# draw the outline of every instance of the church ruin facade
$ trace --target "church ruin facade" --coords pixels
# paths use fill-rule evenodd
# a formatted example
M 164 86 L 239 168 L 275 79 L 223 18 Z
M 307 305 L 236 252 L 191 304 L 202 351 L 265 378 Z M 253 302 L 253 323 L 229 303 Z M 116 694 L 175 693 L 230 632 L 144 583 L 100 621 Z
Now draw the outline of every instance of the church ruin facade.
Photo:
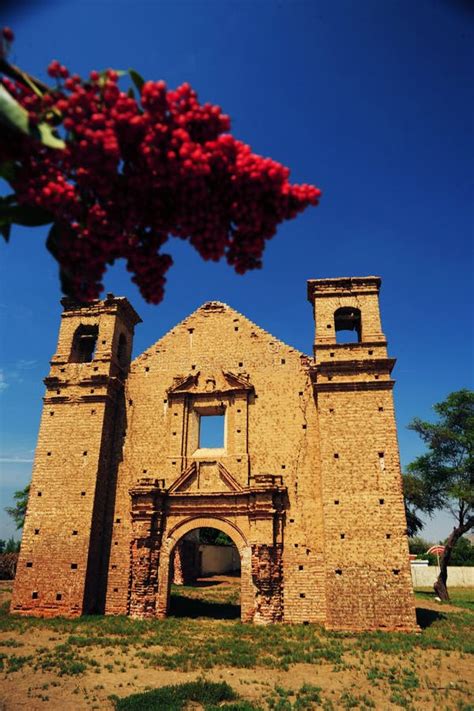
M 392 391 L 394 360 L 387 355 L 387 342 L 380 323 L 378 276 L 309 280 L 308 293 L 316 323 L 313 357 L 286 345 L 222 302 L 207 302 L 131 362 L 133 334 L 140 318 L 126 299 L 112 296 L 81 307 L 65 298 L 58 343 L 48 377 L 28 507 L 11 610 L 15 613 L 43 616 L 101 613 L 163 618 L 168 614 L 173 553 L 182 538 L 200 527 L 213 527 L 228 535 L 237 548 L 241 563 L 241 619 L 246 622 L 322 623 L 327 629 L 416 629 Z M 206 417 L 222 417 L 223 441 L 215 448 L 204 447 L 200 434 Z M 338 342 L 341 332 L 353 333 L 352 342 Z

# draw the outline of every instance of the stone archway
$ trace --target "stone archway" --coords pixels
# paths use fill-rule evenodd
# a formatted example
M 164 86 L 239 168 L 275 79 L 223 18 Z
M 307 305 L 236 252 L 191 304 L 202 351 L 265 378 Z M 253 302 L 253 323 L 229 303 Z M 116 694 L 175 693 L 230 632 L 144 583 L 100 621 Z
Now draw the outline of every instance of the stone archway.
M 176 545 L 186 534 L 194 530 L 205 527 L 217 529 L 228 535 L 234 544 L 239 554 L 241 562 L 241 621 L 246 622 L 252 621 L 254 614 L 254 600 L 255 594 L 252 579 L 251 561 L 252 557 L 251 547 L 240 529 L 234 524 L 224 518 L 216 517 L 191 517 L 183 520 L 175 524 L 163 538 L 161 548 L 158 573 L 158 589 L 156 611 L 157 617 L 164 618 L 168 615 L 170 602 L 171 570 L 172 555 Z

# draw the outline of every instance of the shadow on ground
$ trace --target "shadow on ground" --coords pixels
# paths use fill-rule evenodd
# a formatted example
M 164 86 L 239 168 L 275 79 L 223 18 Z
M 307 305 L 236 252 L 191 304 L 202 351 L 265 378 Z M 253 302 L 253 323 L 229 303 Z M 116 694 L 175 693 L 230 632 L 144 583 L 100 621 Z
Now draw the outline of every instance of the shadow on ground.
M 417 607 L 416 612 L 417 623 L 421 629 L 425 629 L 430 626 L 435 622 L 439 620 L 446 620 L 446 615 L 436 611 L 430 609 Z
M 198 599 L 194 599 L 173 593 L 170 600 L 170 608 L 169 615 L 176 617 L 188 617 L 193 618 L 206 617 L 216 619 L 240 619 L 240 606 L 236 604 L 214 602 L 210 602 Z

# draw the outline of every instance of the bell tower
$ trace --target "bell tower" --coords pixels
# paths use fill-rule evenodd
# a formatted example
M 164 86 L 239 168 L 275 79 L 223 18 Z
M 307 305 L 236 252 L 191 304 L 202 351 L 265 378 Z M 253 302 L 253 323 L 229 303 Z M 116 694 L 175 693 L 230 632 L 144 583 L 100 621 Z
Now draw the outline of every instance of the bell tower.
M 324 534 L 324 550 L 326 585 L 327 623 L 328 628 L 381 629 L 385 628 L 414 630 L 416 623 L 407 541 L 400 466 L 392 391 L 394 383 L 390 375 L 396 360 L 387 357 L 387 345 L 381 324 L 379 306 L 380 277 L 371 276 L 309 280 L 307 297 L 313 306 L 315 321 L 314 363 L 311 372 L 319 426 Z
M 63 615 L 72 616 L 103 611 L 106 582 L 105 578 L 109 551 L 117 469 L 125 426 L 124 387 L 130 367 L 134 328 L 141 320 L 127 300 L 108 293 L 107 298 L 81 306 L 67 298 L 62 299 L 63 310 L 56 354 L 52 356 L 50 373 L 45 379 L 46 391 L 21 548 L 11 607 L 12 612 L 45 616 Z

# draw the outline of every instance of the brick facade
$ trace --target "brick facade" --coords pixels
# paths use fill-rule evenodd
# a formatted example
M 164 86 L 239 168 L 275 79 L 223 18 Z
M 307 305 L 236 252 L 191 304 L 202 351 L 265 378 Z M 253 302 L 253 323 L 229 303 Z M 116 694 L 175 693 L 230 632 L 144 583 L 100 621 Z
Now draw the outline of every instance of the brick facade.
M 314 308 L 316 332 L 313 358 L 279 341 L 225 304 L 208 301 L 130 364 L 134 326 L 141 321 L 126 299 L 110 296 L 82 309 L 66 299 L 56 354 L 51 361 L 28 508 L 11 611 L 33 615 L 127 614 L 140 617 L 165 617 L 168 613 L 170 580 L 184 550 L 182 538 L 199 527 L 214 527 L 229 535 L 241 556 L 241 620 L 259 622 L 319 622 L 332 629 L 416 629 L 392 392 L 394 360 L 388 357 L 380 320 L 378 300 L 379 277 L 309 280 L 308 297 Z M 200 423 L 203 417 L 220 414 L 225 418 L 225 441 L 220 449 L 200 448 Z M 357 334 L 356 342 L 338 343 L 341 332 Z

